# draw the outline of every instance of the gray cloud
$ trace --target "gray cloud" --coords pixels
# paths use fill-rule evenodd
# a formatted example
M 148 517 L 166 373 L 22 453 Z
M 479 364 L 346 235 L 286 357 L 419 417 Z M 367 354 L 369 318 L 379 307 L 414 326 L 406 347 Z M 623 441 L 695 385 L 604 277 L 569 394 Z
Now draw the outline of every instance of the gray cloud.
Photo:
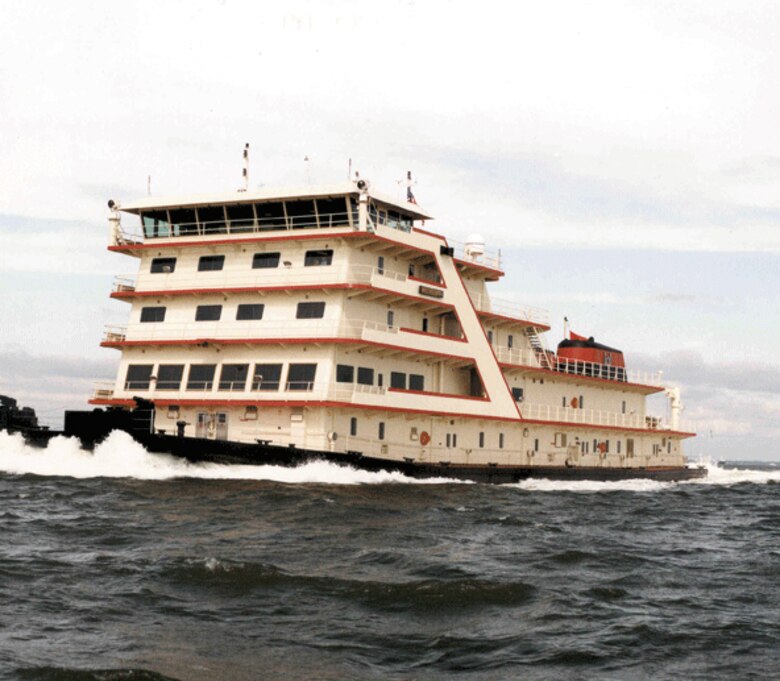
M 530 153 L 485 154 L 474 150 L 441 148 L 430 150 L 430 155 L 444 165 L 470 177 L 473 184 L 484 189 L 486 195 L 502 191 L 526 207 L 568 219 L 587 220 L 620 220 L 633 227 L 659 225 L 736 227 L 761 225 L 780 226 L 780 209 L 720 201 L 694 196 L 679 197 L 653 190 L 648 185 L 640 189 L 629 183 L 571 172 L 552 154 Z M 641 157 L 635 162 L 641 166 Z
M 107 358 L 103 359 L 91 359 L 80 357 L 63 357 L 47 355 L 41 356 L 33 356 L 22 349 L 0 349 L 0 366 L 2 370 L 0 374 L 0 388 L 7 383 L 13 383 L 21 380 L 38 379 L 91 379 L 100 380 L 113 378 L 116 366 L 116 360 Z
M 663 352 L 658 356 L 643 354 L 631 354 L 628 359 L 631 366 L 655 368 L 664 371 L 665 378 L 693 387 L 726 389 L 745 392 L 780 394 L 780 367 L 766 363 L 747 362 L 738 364 L 705 362 L 699 353 L 692 351 Z

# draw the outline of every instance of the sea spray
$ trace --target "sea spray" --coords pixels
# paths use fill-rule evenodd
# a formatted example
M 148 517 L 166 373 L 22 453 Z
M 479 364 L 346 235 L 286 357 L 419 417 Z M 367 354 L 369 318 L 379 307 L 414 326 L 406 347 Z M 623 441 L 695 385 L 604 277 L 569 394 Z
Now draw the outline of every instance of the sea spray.
M 150 453 L 125 432 L 115 430 L 91 452 L 82 449 L 77 439 L 61 437 L 53 438 L 46 449 L 28 446 L 20 435 L 0 432 L 0 471 L 13 474 L 26 474 L 80 478 L 131 478 L 145 480 L 163 480 L 179 478 L 253 480 L 272 481 L 291 484 L 327 484 L 348 485 L 394 483 L 427 484 L 457 483 L 462 481 L 439 478 L 417 480 L 396 472 L 381 471 L 377 472 L 364 471 L 323 461 L 312 461 L 296 467 L 286 467 L 275 465 L 232 465 L 208 463 L 193 463 L 164 454 Z

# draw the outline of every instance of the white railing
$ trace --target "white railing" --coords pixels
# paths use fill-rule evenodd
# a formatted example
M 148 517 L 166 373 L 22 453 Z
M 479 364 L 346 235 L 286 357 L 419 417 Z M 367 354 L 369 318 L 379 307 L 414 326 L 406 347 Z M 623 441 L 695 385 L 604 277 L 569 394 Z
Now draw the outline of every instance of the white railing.
M 209 340 L 297 338 L 363 338 L 366 333 L 379 333 L 397 334 L 400 328 L 375 321 L 328 319 L 316 320 L 296 319 L 286 320 L 240 322 L 230 321 L 175 323 L 162 322 L 158 323 L 138 323 L 128 327 L 106 326 L 103 337 L 103 342 L 119 342 L 134 340 L 154 341 L 159 340 L 187 340 L 200 339 Z
M 610 365 L 582 361 L 552 356 L 550 362 L 555 370 L 562 373 L 587 377 L 592 377 L 651 386 L 661 386 L 662 372 L 651 372 L 640 370 L 628 370 Z M 538 354 L 532 350 L 512 348 L 504 346 L 495 346 L 494 350 L 500 363 L 538 368 L 542 367 Z
M 519 304 L 509 299 L 496 298 L 486 294 L 477 294 L 472 296 L 472 300 L 477 310 L 485 312 L 489 312 L 536 324 L 542 326 L 549 326 L 549 314 L 547 310 L 541 308 Z
M 287 230 L 313 228 L 350 227 L 349 212 L 343 212 L 294 215 L 286 214 L 274 217 L 257 217 L 234 219 L 225 219 L 191 222 L 172 222 L 168 220 L 154 220 L 148 213 L 163 212 L 150 210 L 142 218 L 142 228 L 144 237 L 148 239 L 158 238 L 187 237 L 220 234 L 241 234 L 263 232 L 275 230 Z M 357 214 L 353 213 L 353 225 L 357 220 Z
M 115 278 L 112 290 L 116 293 L 142 291 L 196 289 L 223 289 L 247 287 L 280 286 L 298 285 L 365 284 L 381 287 L 397 282 L 402 283 L 407 281 L 406 274 L 393 271 L 387 268 L 379 268 L 366 265 L 344 266 L 339 267 L 325 266 L 263 268 L 249 269 L 245 271 L 230 270 L 195 272 L 190 271 L 154 274 L 144 273 L 139 280 L 125 275 Z
M 522 415 L 524 419 L 548 421 L 631 428 L 647 430 L 668 430 L 670 426 L 662 424 L 662 418 L 653 416 L 643 416 L 636 414 L 626 414 L 604 410 L 582 409 L 549 405 L 523 403 L 520 408 Z
M 103 381 L 99 381 L 94 383 L 93 391 L 92 395 L 93 399 L 113 399 L 115 382 Z
M 136 289 L 135 277 L 124 275 L 119 276 L 115 276 L 112 285 L 112 293 L 121 293 L 134 292 Z
M 102 340 L 104 342 L 123 342 L 126 338 L 127 328 L 126 326 L 106 325 L 104 328 L 104 332 Z
M 494 269 L 501 270 L 501 251 L 497 249 L 479 249 L 480 252 L 475 252 L 474 246 L 452 239 L 447 239 L 447 244 L 454 249 L 454 257 L 461 260 Z

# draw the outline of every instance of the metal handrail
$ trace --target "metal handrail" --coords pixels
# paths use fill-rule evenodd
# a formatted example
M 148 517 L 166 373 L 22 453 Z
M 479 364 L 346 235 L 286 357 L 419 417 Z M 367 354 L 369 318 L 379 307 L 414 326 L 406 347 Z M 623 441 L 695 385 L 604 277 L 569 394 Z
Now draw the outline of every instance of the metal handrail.
M 471 245 L 452 239 L 447 238 L 447 244 L 454 249 L 454 257 L 460 260 L 500 270 L 502 266 L 501 261 L 501 253 L 500 249 L 489 249 L 482 247 L 481 252 L 475 253 Z
M 560 373 L 645 385 L 661 387 L 662 372 L 651 372 L 640 370 L 629 370 L 611 365 L 569 359 L 553 355 L 549 358 L 553 369 Z M 539 354 L 531 350 L 512 348 L 505 346 L 498 346 L 494 348 L 498 361 L 507 364 L 539 368 L 544 368 L 539 358 Z
M 490 312 L 501 315 L 524 321 L 533 322 L 540 325 L 549 326 L 549 312 L 545 309 L 537 307 L 519 304 L 509 299 L 498 298 L 487 294 L 477 294 L 472 296 L 472 301 L 477 310 L 485 312 Z

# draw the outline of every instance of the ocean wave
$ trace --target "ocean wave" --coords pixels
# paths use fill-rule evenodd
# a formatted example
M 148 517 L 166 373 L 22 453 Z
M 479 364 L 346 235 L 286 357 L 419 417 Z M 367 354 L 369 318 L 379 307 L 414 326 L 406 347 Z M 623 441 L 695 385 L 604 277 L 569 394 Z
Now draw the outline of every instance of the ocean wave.
M 120 431 L 114 431 L 91 452 L 83 449 L 76 438 L 55 437 L 51 440 L 46 449 L 28 446 L 20 435 L 0 432 L 0 471 L 10 474 L 67 477 L 80 479 L 95 478 L 131 478 L 145 480 L 166 480 L 180 478 L 269 481 L 292 484 L 322 484 L 345 485 L 397 483 L 416 484 L 446 484 L 463 482 L 444 478 L 414 479 L 397 472 L 382 471 L 376 472 L 366 471 L 323 461 L 313 461 L 294 467 L 271 465 L 234 465 L 207 463 L 193 463 L 167 455 L 149 452 L 128 434 Z

